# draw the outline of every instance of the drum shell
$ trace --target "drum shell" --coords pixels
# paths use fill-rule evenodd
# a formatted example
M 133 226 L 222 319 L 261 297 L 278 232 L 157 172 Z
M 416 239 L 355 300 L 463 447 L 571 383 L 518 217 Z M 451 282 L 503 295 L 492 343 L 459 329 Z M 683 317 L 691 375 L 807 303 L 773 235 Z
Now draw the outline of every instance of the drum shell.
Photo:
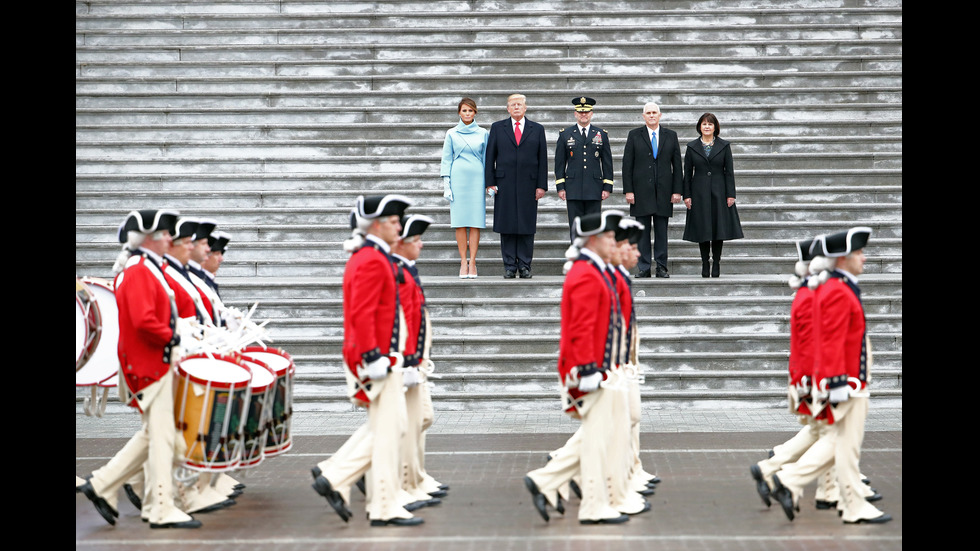
M 212 359 L 204 355 L 194 355 L 183 359 L 175 368 L 174 414 L 178 432 L 186 445 L 182 465 L 198 471 L 220 472 L 238 468 L 243 450 L 243 428 L 251 391 L 250 385 L 251 371 L 236 358 L 229 356 L 216 356 Z M 192 374 L 184 367 L 187 361 L 205 359 L 216 362 L 227 362 L 242 370 L 243 380 L 232 382 L 213 381 L 200 374 Z M 228 368 L 227 364 L 220 367 Z
M 250 346 L 245 348 L 240 352 L 243 356 L 263 362 L 275 373 L 276 383 L 273 392 L 273 401 L 271 417 L 271 426 L 268 433 L 264 452 L 265 456 L 269 457 L 281 454 L 290 450 L 292 445 L 291 436 L 291 425 L 293 390 L 293 380 L 295 373 L 295 365 L 290 355 L 281 349 L 269 348 L 258 346 Z
M 265 447 L 271 426 L 274 398 L 274 393 L 276 389 L 277 379 L 274 371 L 261 361 L 243 356 L 242 361 L 251 368 L 253 376 L 251 386 L 251 395 L 243 431 L 243 437 L 244 447 L 239 467 L 254 467 L 261 463 L 265 456 Z

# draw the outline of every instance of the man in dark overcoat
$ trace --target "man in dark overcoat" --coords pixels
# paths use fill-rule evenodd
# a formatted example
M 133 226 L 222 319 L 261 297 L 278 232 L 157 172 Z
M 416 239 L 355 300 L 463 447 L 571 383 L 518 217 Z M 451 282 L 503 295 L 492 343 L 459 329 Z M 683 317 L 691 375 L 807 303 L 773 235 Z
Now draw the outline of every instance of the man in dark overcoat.
M 639 242 L 640 257 L 637 277 L 651 277 L 651 270 L 655 260 L 657 277 L 669 277 L 667 266 L 667 226 L 673 211 L 673 204 L 682 202 L 683 176 L 680 149 L 676 132 L 660 125 L 661 112 L 657 103 L 646 103 L 643 109 L 644 126 L 631 130 L 628 135 L 623 155 L 622 174 L 625 197 L 630 207 L 630 215 L 645 227 Z M 653 248 L 651 256 L 651 230 L 653 234 Z
M 537 203 L 547 191 L 548 166 L 547 145 L 543 126 L 525 118 L 526 98 L 519 94 L 512 94 L 507 101 L 508 119 L 495 122 L 491 127 L 487 145 L 485 167 L 485 186 L 494 196 L 494 210 L 493 231 L 500 234 L 501 250 L 505 271 L 504 278 L 515 278 L 519 272 L 520 278 L 530 278 L 534 236 L 536 229 Z

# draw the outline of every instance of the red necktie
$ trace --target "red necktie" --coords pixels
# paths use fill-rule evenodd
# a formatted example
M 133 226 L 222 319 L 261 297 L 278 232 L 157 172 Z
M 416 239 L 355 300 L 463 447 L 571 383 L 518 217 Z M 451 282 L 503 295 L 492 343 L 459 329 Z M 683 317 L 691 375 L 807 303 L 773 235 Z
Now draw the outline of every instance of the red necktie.
M 518 122 L 516 123 L 515 124 L 515 139 L 517 144 L 519 145 L 520 143 L 522 134 L 520 129 L 519 122 Z

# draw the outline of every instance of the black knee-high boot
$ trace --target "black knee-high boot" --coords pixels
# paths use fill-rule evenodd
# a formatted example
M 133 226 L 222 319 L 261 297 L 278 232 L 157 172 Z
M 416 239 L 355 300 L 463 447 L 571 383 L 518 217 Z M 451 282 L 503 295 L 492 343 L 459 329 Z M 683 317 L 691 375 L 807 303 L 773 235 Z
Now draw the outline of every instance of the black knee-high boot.
M 720 260 L 724 241 L 721 240 L 711 241 L 712 264 L 711 271 L 711 277 L 720 277 Z

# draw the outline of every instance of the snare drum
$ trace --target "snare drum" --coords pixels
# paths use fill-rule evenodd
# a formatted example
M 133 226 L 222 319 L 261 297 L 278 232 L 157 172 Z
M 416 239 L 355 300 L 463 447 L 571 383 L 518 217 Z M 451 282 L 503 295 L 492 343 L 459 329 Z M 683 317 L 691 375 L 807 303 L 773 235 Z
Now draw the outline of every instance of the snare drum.
M 118 316 L 118 309 L 111 281 L 93 277 L 84 277 L 79 280 L 89 289 L 95 298 L 95 305 L 98 309 L 101 320 L 101 331 L 97 346 L 91 356 L 82 368 L 76 371 L 76 386 L 89 386 L 116 387 L 118 380 L 117 374 L 120 367 L 117 348 L 119 335 Z
M 95 296 L 85 283 L 76 278 L 76 373 L 86 364 L 94 353 L 99 343 L 102 329 L 101 315 Z
M 260 360 L 242 356 L 242 362 L 249 367 L 252 373 L 251 386 L 251 394 L 244 429 L 244 447 L 241 460 L 240 467 L 252 467 L 261 463 L 265 455 L 264 451 L 268 433 L 270 429 L 276 385 L 276 377 L 274 372 Z
M 244 356 L 261 361 L 272 370 L 276 377 L 276 382 L 274 390 L 274 400 L 272 410 L 271 426 L 267 437 L 264 455 L 269 457 L 284 453 L 291 448 L 291 424 L 293 393 L 293 380 L 295 373 L 295 365 L 289 354 L 280 349 L 257 346 L 247 346 L 240 353 Z
M 210 356 L 203 354 L 196 354 L 184 358 L 176 366 L 175 379 L 174 415 L 178 432 L 182 433 L 187 448 L 182 463 L 186 467 L 197 471 L 220 472 L 238 468 L 243 450 L 243 431 L 250 395 L 251 370 L 236 357 L 222 355 Z

